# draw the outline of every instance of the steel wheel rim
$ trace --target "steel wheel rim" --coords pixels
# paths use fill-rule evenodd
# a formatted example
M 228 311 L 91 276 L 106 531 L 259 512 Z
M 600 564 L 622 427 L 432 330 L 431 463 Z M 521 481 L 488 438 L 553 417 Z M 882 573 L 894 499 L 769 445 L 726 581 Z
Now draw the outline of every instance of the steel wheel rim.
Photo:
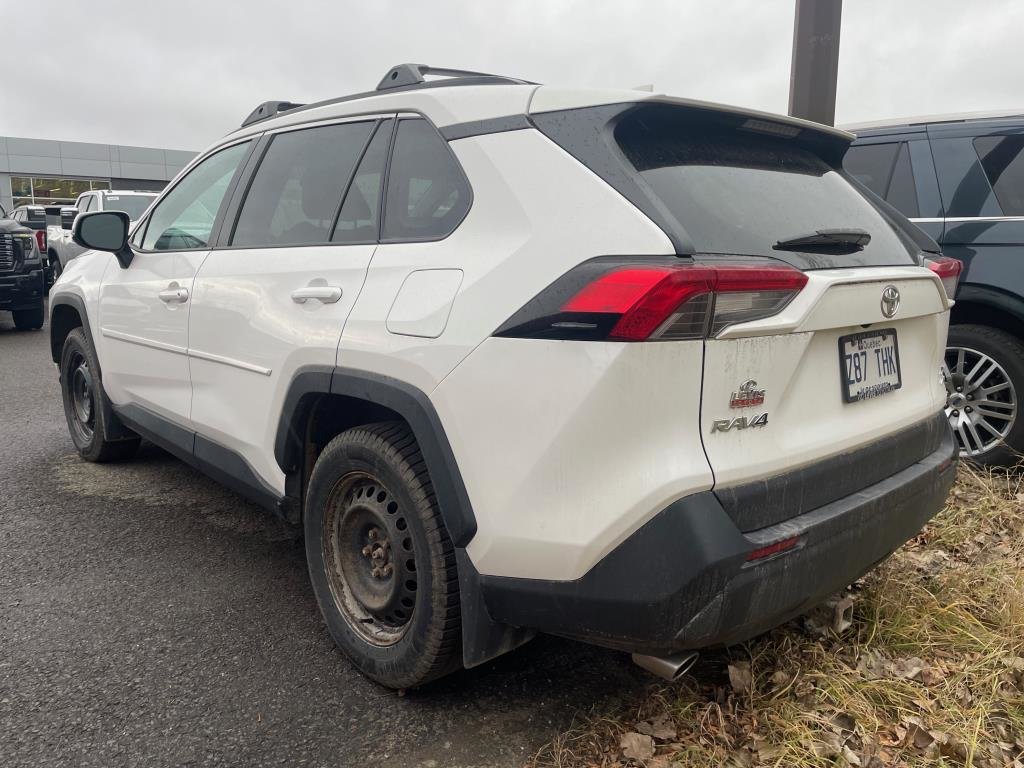
M 353 472 L 344 476 L 335 486 L 326 503 L 323 524 L 323 558 L 329 586 L 336 605 L 351 628 L 364 640 L 379 647 L 393 646 L 403 638 L 411 624 L 416 602 L 417 578 L 414 547 L 406 516 L 393 495 L 378 479 L 366 472 Z
M 95 422 L 95 403 L 93 393 L 93 381 L 88 362 L 83 355 L 77 353 L 72 357 L 68 385 L 71 412 L 76 429 L 85 442 L 91 440 L 94 432 Z
M 959 442 L 961 456 L 967 458 L 980 456 L 1001 444 L 1012 429 L 1017 415 L 1017 399 L 1014 386 L 1005 369 L 989 355 L 968 347 L 947 347 L 943 370 L 943 375 L 947 392 L 946 414 Z

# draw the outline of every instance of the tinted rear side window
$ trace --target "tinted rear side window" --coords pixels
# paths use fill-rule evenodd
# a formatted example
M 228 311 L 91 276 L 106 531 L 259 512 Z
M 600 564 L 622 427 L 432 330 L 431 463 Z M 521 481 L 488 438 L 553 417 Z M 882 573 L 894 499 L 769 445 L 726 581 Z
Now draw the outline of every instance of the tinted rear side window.
M 276 135 L 269 146 L 254 177 L 239 214 L 232 242 L 236 246 L 306 245 L 329 242 L 332 224 L 352 172 L 375 124 L 371 122 L 359 122 L 305 129 Z
M 973 142 L 982 164 L 986 176 L 992 187 L 1005 216 L 1024 216 L 1024 135 L 1019 135 L 978 137 Z
M 846 154 L 843 161 L 844 168 L 855 178 L 881 198 L 885 198 L 897 153 L 900 145 L 896 143 L 861 145 L 851 147 Z
M 397 240 L 439 239 L 453 231 L 468 212 L 470 201 L 470 189 L 466 179 L 447 144 L 432 126 L 423 119 L 399 121 L 388 179 L 383 238 Z
M 380 197 L 394 121 L 388 118 L 378 126 L 361 160 L 357 171 L 347 191 L 332 238 L 334 243 L 363 243 L 377 241 L 379 233 Z
M 810 149 L 791 140 L 757 132 L 688 120 L 684 114 L 666 112 L 662 114 L 622 120 L 615 130 L 615 139 L 630 163 L 690 236 L 699 253 L 761 255 L 795 262 L 806 268 L 859 264 L 911 264 L 908 248 L 871 202 L 838 171 Z M 830 254 L 828 258 L 784 252 L 772 248 L 775 243 L 833 228 L 866 230 L 872 239 L 862 251 L 842 257 Z

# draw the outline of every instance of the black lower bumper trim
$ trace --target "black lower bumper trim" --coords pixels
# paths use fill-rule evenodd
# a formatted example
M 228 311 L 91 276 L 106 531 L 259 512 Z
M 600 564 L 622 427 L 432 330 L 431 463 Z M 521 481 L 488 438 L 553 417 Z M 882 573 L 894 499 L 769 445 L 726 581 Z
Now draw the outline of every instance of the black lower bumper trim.
M 25 274 L 16 274 L 0 275 L 0 311 L 15 311 L 25 309 L 39 309 L 42 305 L 45 289 L 43 281 L 43 274 L 41 270 L 34 270 Z
M 488 612 L 497 621 L 634 652 L 661 653 L 741 642 L 797 615 L 856 579 L 910 538 L 941 508 L 955 476 L 956 442 L 947 428 L 938 449 L 909 467 L 873 485 L 784 522 L 749 533 L 742 533 L 711 491 L 680 499 L 651 519 L 578 580 L 565 582 L 481 575 L 481 589 Z M 800 541 L 794 549 L 764 560 L 747 562 L 748 553 L 767 544 L 796 536 Z M 831 466 L 834 472 L 844 471 L 841 461 Z

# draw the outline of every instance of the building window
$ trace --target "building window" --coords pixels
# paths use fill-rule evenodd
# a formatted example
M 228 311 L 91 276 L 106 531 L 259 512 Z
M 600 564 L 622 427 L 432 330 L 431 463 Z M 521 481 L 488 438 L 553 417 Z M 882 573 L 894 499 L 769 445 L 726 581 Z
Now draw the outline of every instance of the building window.
M 80 194 L 88 191 L 110 189 L 110 180 L 90 179 L 67 179 L 48 177 L 29 177 L 11 176 L 13 202 L 15 207 L 28 204 L 51 205 L 72 205 Z

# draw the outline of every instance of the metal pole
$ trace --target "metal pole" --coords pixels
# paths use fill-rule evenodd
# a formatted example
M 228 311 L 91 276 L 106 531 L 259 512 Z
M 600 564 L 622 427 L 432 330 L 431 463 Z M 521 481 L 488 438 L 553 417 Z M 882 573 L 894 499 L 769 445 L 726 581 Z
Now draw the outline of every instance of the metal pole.
M 837 79 L 838 75 L 839 51 L 842 0 L 796 0 L 796 5 L 789 102 L 789 115 L 830 125 L 834 124 Z

